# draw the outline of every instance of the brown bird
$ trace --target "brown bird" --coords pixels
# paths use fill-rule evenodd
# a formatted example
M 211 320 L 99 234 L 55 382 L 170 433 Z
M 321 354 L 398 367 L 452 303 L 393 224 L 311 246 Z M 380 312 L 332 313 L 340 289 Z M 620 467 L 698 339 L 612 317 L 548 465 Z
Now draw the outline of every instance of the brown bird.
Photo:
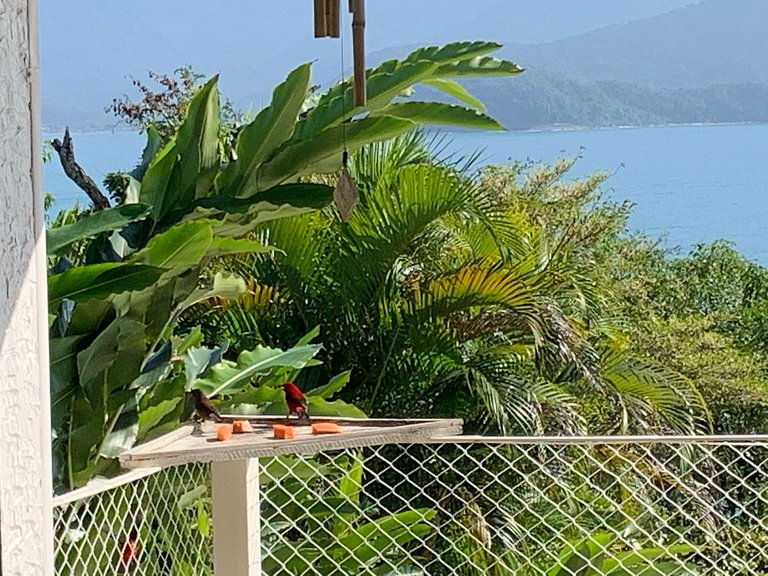
M 215 422 L 221 422 L 222 420 L 220 413 L 205 394 L 200 389 L 193 389 L 191 390 L 194 400 L 196 413 L 200 421 L 212 420 Z

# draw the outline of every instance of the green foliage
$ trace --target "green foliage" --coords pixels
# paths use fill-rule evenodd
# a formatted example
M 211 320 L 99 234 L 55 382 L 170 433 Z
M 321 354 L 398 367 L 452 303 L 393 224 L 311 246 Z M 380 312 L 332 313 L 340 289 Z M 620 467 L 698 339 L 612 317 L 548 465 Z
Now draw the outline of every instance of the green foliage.
M 64 515 L 64 521 L 57 520 L 56 541 L 64 544 L 57 551 L 55 561 L 58 573 L 64 576 L 77 576 L 81 574 L 115 574 L 135 569 L 121 565 L 121 552 L 134 529 L 138 548 L 140 569 L 153 574 L 175 574 L 211 576 L 212 555 L 211 538 L 211 504 L 207 486 L 200 484 L 199 470 L 190 467 L 174 469 L 172 474 L 161 472 L 142 481 L 144 490 L 136 490 L 135 484 L 114 488 L 109 492 L 113 499 L 108 506 L 102 498 L 81 499 L 70 504 L 57 507 L 57 513 Z
M 361 455 L 341 455 L 324 462 L 284 456 L 260 461 L 266 471 L 262 488 L 265 505 L 262 512 L 266 530 L 262 534 L 262 545 L 270 552 L 263 560 L 262 568 L 265 572 L 279 576 L 311 573 L 316 571 L 331 576 L 342 576 L 359 573 L 364 570 L 377 574 L 425 574 L 423 570 L 411 562 L 407 551 L 418 547 L 433 530 L 436 512 L 429 508 L 407 509 L 394 514 L 380 514 L 373 502 L 368 502 L 363 487 L 364 466 Z
M 314 324 L 324 325 L 325 376 L 352 369 L 353 377 L 341 396 L 377 416 L 459 416 L 468 421 L 468 428 L 509 432 L 582 432 L 587 430 L 634 432 L 666 428 L 689 432 L 709 427 L 703 401 L 689 381 L 670 371 L 632 356 L 607 292 L 607 282 L 593 266 L 602 240 L 623 230 L 627 206 L 602 206 L 595 199 L 604 174 L 573 182 L 562 181 L 572 162 L 532 170 L 523 177 L 524 166 L 489 169 L 477 178 L 431 156 L 421 136 L 409 134 L 387 143 L 371 145 L 351 157 L 351 170 L 360 191 L 360 204 L 348 222 L 342 223 L 329 211 L 266 223 L 255 230 L 262 241 L 280 249 L 280 253 L 228 260 L 222 269 L 259 278 L 248 293 L 212 311 L 203 306 L 191 312 L 188 322 L 203 322 L 209 338 L 282 346 Z M 597 403 L 600 398 L 599 417 L 582 418 Z
M 669 560 L 670 557 L 689 555 L 696 551 L 695 547 L 686 544 L 668 545 L 662 548 L 642 548 L 627 550 L 616 549 L 618 537 L 615 532 L 601 532 L 591 535 L 576 543 L 564 545 L 558 563 L 547 572 L 547 576 L 641 576 L 653 574 L 660 574 L 668 576 L 680 576 L 696 572 L 695 564 Z
M 110 112 L 130 126 L 145 132 L 155 131 L 163 143 L 173 137 L 185 119 L 191 100 L 201 87 L 204 76 L 194 71 L 190 65 L 175 69 L 172 75 L 148 71 L 149 79 L 157 84 L 161 90 L 156 91 L 139 79 L 132 78 L 131 82 L 141 95 L 141 101 L 135 102 L 127 96 L 115 98 L 106 111 Z M 221 119 L 222 133 L 226 139 L 243 120 L 233 108 L 230 102 L 226 100 L 221 110 Z
M 387 109 L 393 99 L 415 82 L 465 74 L 512 73 L 518 70 L 512 63 L 487 58 L 465 67 L 461 63 L 499 48 L 495 43 L 453 43 L 439 49 L 418 51 L 402 62 L 391 61 L 371 72 L 368 107 L 351 108 L 352 86 L 346 81 L 310 104 L 309 64 L 300 66 L 274 91 L 272 102 L 239 132 L 232 145 L 222 136 L 222 110 L 215 76 L 198 87 L 199 77 L 183 69 L 181 86 L 171 78 L 154 76 L 167 90 L 156 97 L 138 82 L 147 99 L 138 106 L 115 102 L 115 111 L 145 127 L 148 141 L 138 168 L 113 179 L 118 208 L 89 215 L 75 212 L 59 219 L 49 234 L 52 269 L 49 280 L 54 418 L 56 486 L 76 487 L 115 466 L 114 457 L 140 440 L 168 429 L 189 415 L 182 398 L 188 385 L 197 385 L 223 396 L 245 400 L 257 410 L 276 410 L 277 379 L 310 364 L 317 347 L 304 337 L 313 326 L 306 326 L 285 346 L 237 346 L 237 361 L 221 357 L 227 352 L 215 337 L 201 343 L 201 332 L 195 325 L 178 326 L 187 309 L 207 301 L 217 306 L 247 289 L 245 281 L 215 272 L 227 258 L 271 252 L 271 248 L 252 233 L 258 226 L 325 208 L 331 200 L 332 188 L 326 184 L 296 182 L 300 175 L 334 172 L 340 169 L 343 149 L 354 150 L 410 130 L 423 122 L 499 127 L 491 119 L 452 105 Z M 347 403 L 329 400 L 330 393 L 309 396 L 311 409 L 318 414 L 363 414 Z

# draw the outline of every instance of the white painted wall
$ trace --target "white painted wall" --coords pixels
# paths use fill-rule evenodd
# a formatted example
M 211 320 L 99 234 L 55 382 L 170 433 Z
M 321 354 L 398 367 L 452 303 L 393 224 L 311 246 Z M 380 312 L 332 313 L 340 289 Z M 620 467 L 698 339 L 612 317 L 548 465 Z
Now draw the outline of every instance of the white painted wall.
M 50 430 L 46 275 L 41 180 L 42 149 L 40 139 L 37 36 L 37 0 L 0 0 L 0 555 L 2 576 L 46 576 L 53 574 L 51 501 Z

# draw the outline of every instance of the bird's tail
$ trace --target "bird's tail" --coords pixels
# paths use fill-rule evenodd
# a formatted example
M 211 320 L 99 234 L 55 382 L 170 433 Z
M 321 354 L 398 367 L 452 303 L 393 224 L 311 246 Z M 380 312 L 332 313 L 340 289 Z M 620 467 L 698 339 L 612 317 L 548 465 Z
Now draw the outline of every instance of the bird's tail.
M 298 418 L 301 422 L 301 420 L 305 420 L 309 423 L 311 421 L 310 417 L 307 411 L 303 410 L 298 412 Z

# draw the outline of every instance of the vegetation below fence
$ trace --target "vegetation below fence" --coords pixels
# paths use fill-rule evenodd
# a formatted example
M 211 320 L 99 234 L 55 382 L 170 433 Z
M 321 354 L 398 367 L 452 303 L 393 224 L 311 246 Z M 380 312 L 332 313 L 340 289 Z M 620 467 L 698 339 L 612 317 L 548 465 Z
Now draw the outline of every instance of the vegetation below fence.
M 645 574 L 726 576 L 763 574 L 768 564 L 764 518 L 768 503 L 762 463 L 768 451 L 765 436 L 745 440 L 611 439 L 587 443 L 578 438 L 559 438 L 557 444 L 538 438 L 521 445 L 515 439 L 475 438 L 469 443 L 392 445 L 339 452 L 260 459 L 262 572 L 267 576 L 370 575 L 565 576 L 640 576 Z M 135 574 L 212 574 L 212 529 L 217 513 L 211 507 L 209 467 L 197 464 L 170 468 L 126 484 L 59 504 L 55 512 L 57 574 L 61 576 L 126 569 Z M 128 542 L 136 553 L 123 560 Z

